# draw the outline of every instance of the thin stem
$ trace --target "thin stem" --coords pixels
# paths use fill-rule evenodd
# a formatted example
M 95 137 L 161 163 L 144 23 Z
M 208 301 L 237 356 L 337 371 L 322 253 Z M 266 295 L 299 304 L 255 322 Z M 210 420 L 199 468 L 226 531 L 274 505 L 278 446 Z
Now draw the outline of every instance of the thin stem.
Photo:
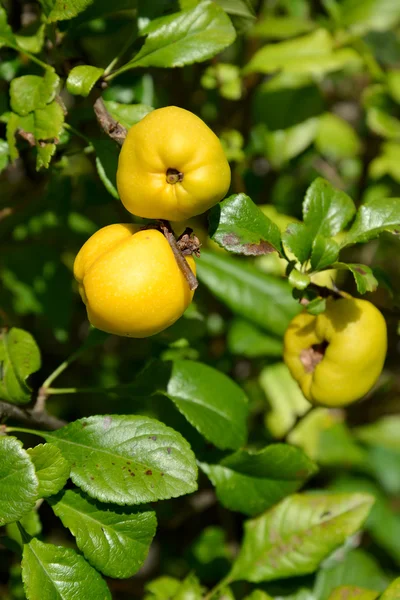
M 43 68 L 47 70 L 51 70 L 52 68 L 51 66 L 43 62 L 39 59 L 27 51 L 23 49 L 18 47 L 17 45 L 13 45 L 9 44 L 9 47 L 13 48 L 16 52 L 19 52 L 27 56 L 34 62 Z
M 64 128 L 70 131 L 77 136 L 84 140 L 87 144 L 91 145 L 91 143 L 89 139 L 83 134 L 68 123 L 64 123 Z
M 195 290 L 198 286 L 198 281 L 196 277 L 190 268 L 188 263 L 182 253 L 178 245 L 169 223 L 168 221 L 160 221 L 161 231 L 168 241 L 178 266 L 182 272 L 188 283 L 189 287 L 191 291 Z
M 75 352 L 58 366 L 47 378 L 42 385 L 42 387 L 47 393 L 50 386 L 58 376 L 62 373 L 86 350 L 85 344 Z
M 7 432 L 5 433 L 16 432 L 25 433 L 33 435 L 40 437 L 44 437 L 42 433 L 42 432 L 39 431 L 26 428 L 19 427 L 15 427 L 11 426 L 13 427 L 6 427 L 5 431 Z
M 117 55 L 110 63 L 106 68 L 104 71 L 103 76 L 104 79 L 108 79 L 107 78 L 116 64 L 117 64 L 122 57 L 136 38 L 136 31 L 134 31 L 128 38 L 118 54 Z
M 111 389 L 107 388 L 93 387 L 89 387 L 87 388 L 46 388 L 47 395 L 60 395 L 65 394 L 86 393 L 101 393 L 108 394 Z
M 29 409 L 25 409 L 7 402 L 0 401 L 0 418 L 6 417 L 15 419 L 23 423 L 36 425 L 42 427 L 55 430 L 64 426 L 66 422 L 48 413 L 44 410 L 40 411 L 34 408 Z
M 203 600 L 211 600 L 215 595 L 215 594 L 223 588 L 230 584 L 232 580 L 229 576 L 229 575 L 224 578 L 215 586 L 204 596 Z

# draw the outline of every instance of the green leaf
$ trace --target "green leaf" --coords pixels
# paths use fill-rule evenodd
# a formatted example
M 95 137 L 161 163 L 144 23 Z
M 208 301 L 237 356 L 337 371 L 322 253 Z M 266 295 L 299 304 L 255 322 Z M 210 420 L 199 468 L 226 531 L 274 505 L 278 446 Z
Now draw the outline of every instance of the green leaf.
M 387 73 L 387 83 L 389 91 L 392 97 L 396 102 L 400 104 L 400 72 L 396 70 L 389 70 Z
M 131 394 L 137 394 L 144 396 L 155 394 L 162 394 L 168 397 L 185 417 L 203 436 L 217 447 L 223 449 L 236 449 L 245 444 L 247 436 L 247 429 L 246 425 L 248 410 L 246 397 L 242 389 L 231 379 L 224 374 L 209 366 L 201 363 L 188 360 L 177 360 L 173 361 L 156 361 L 151 363 L 131 385 L 116 387 L 117 394 L 127 391 Z
M 342 243 L 342 247 L 352 244 L 360 243 L 364 243 L 379 236 L 384 231 L 388 231 L 394 233 L 400 233 L 400 198 L 388 198 L 384 199 L 378 198 L 373 198 L 361 206 L 358 210 L 355 220 Z
M 265 417 L 266 424 L 273 436 L 279 438 L 284 436 L 293 426 L 298 418 L 307 412 L 310 408 L 310 404 L 303 395 L 297 383 L 291 375 L 288 369 L 284 363 L 278 363 L 270 366 L 264 367 L 260 374 L 259 379 L 260 384 L 268 401 L 270 408 Z
M 375 133 L 389 139 L 400 140 L 400 120 L 396 118 L 381 108 L 372 107 L 367 109 L 367 123 L 370 129 Z
M 375 498 L 375 503 L 367 520 L 365 527 L 372 539 L 392 557 L 398 565 L 400 561 L 400 516 L 393 509 L 390 504 L 390 500 L 384 495 L 379 487 L 370 480 L 352 476 L 343 476 L 333 482 L 332 487 L 335 491 L 346 492 L 364 492 L 369 494 Z M 385 526 L 381 527 L 384 522 Z
M 315 24 L 311 21 L 297 17 L 279 16 L 268 15 L 257 23 L 252 29 L 250 33 L 252 37 L 257 37 L 273 39 L 283 39 L 297 36 L 303 33 L 306 33 L 315 28 Z
M 326 298 L 316 297 L 307 304 L 305 308 L 307 312 L 315 316 L 324 312 L 325 312 L 326 308 Z
M 253 26 L 256 19 L 252 0 L 215 0 L 231 17 L 234 26 L 238 33 L 243 33 Z
M 295 73 L 307 73 L 320 76 L 328 72 L 344 68 L 349 64 L 356 64 L 360 62 L 360 57 L 355 51 L 349 48 L 342 48 L 334 51 L 334 42 L 329 32 L 322 28 L 296 39 L 266 45 L 257 51 L 245 68 L 245 73 L 257 72 L 266 73 L 273 73 L 279 70 Z
M 314 240 L 311 256 L 311 266 L 314 271 L 322 270 L 327 268 L 338 259 L 340 248 L 339 244 L 334 239 L 325 237 L 321 235 L 317 235 Z
M 371 292 L 375 291 L 378 285 L 378 281 L 375 277 L 371 268 L 365 265 L 361 264 L 349 264 L 339 262 L 341 263 L 333 263 L 332 268 L 340 270 L 349 270 L 353 275 L 356 283 L 357 289 L 360 294 L 364 294 L 367 292 Z
M 44 543 L 34 537 L 30 542 L 24 545 L 22 563 L 22 576 L 25 590 L 28 600 L 35 600 L 39 598 L 43 600 L 53 600 L 57 599 L 72 600 L 79 598 L 85 598 L 85 600 L 111 600 L 111 595 L 105 582 L 97 571 L 88 564 L 83 557 L 79 555 L 72 549 Z
M 100 178 L 107 190 L 115 199 L 119 199 L 116 183 L 116 176 L 118 165 L 119 150 L 117 144 L 110 139 L 101 139 L 90 140 L 96 152 L 96 166 Z
M 165 598 L 173 599 L 180 586 L 180 582 L 178 579 L 168 576 L 162 576 L 150 582 L 145 585 L 146 592 L 150 592 L 144 597 L 144 600 L 165 600 Z
M 380 446 L 391 450 L 400 451 L 400 440 L 399 436 L 400 424 L 400 416 L 394 415 L 387 416 L 384 416 L 373 423 L 357 427 L 353 429 L 353 433 L 358 439 L 367 444 Z
M 390 0 L 364 0 L 362 3 L 357 0 L 344 0 L 340 5 L 340 20 L 342 25 L 349 28 L 358 35 L 366 34 L 369 30 L 380 31 L 385 31 L 395 25 L 400 18 L 400 7 L 396 2 L 394 3 Z
M 27 332 L 21 329 L 13 328 L 8 331 L 4 330 L 0 333 L 0 398 L 9 402 L 17 404 L 23 404 L 28 403 L 31 399 L 32 390 L 27 381 L 29 376 L 39 370 L 41 365 L 40 352 L 33 337 Z
M 103 74 L 104 70 L 93 66 L 85 65 L 80 65 L 75 67 L 69 72 L 66 84 L 69 93 L 86 97 L 88 96 L 93 87 Z
M 229 576 L 232 581 L 244 579 L 252 582 L 269 581 L 281 578 L 311 573 L 317 569 L 322 560 L 360 528 L 367 517 L 373 503 L 373 498 L 366 494 L 345 494 L 311 493 L 290 496 L 268 512 L 255 519 L 246 522 L 244 540 L 239 554 Z
M 336 588 L 329 597 L 329 600 L 375 600 L 379 596 L 379 592 L 362 588 L 355 586 L 341 586 Z
M 229 350 L 232 354 L 244 356 L 248 358 L 253 358 L 262 356 L 281 357 L 283 352 L 283 345 L 282 341 L 274 337 L 266 335 L 248 321 L 238 318 L 232 322 L 229 329 L 227 339 Z
M 400 184 L 400 144 L 392 142 L 387 142 L 382 144 L 382 153 L 375 158 L 371 163 L 369 169 L 369 173 L 372 178 L 378 179 L 387 174 Z
M 15 37 L 10 26 L 9 25 L 7 19 L 7 14 L 4 8 L 0 5 L 0 47 L 7 46 L 14 47 L 16 43 Z
M 274 168 L 279 169 L 286 163 L 300 154 L 312 143 L 317 132 L 318 122 L 318 118 L 310 118 L 285 130 L 270 131 L 265 134 L 265 155 L 271 163 Z
M 200 281 L 208 287 L 212 293 L 229 307 L 234 313 L 247 319 L 265 330 L 278 335 L 283 335 L 291 319 L 300 311 L 300 306 L 292 299 L 290 286 L 279 278 L 262 273 L 254 267 L 243 262 L 239 259 L 202 250 L 201 257 L 197 262 L 197 273 Z
M 136 504 L 177 497 L 191 492 L 197 489 L 197 470 L 194 456 L 187 441 L 177 432 L 154 419 L 138 416 L 99 415 L 78 420 L 52 433 L 42 432 L 45 439 L 60 448 L 64 456 L 71 463 L 71 478 L 74 483 L 92 497 L 104 502 L 112 502 L 118 504 Z
M 103 101 L 107 110 L 113 118 L 126 128 L 128 129 L 138 122 L 149 113 L 153 110 L 153 107 L 143 104 L 124 104 L 113 101 Z
M 210 226 L 210 237 L 222 247 L 231 252 L 240 254 L 256 256 L 270 253 L 274 251 L 281 253 L 281 238 L 279 229 L 253 202 L 246 194 L 234 194 L 218 204 L 211 210 L 209 218 Z
M 10 85 L 10 101 L 12 110 L 21 116 L 25 116 L 29 113 L 37 109 L 43 108 L 48 104 L 54 100 L 60 81 L 58 77 L 53 69 L 48 69 L 43 77 L 32 75 L 27 75 L 13 79 Z
M 67 490 L 48 500 L 54 512 L 61 520 L 64 526 L 68 528 L 76 539 L 77 546 L 91 565 L 104 574 L 114 578 L 127 578 L 133 576 L 139 569 L 147 556 L 151 542 L 155 534 L 157 523 L 155 513 L 151 511 L 141 511 L 137 509 L 123 509 L 119 507 L 103 506 L 98 502 L 85 497 L 81 492 L 73 490 Z
M 322 465 L 334 468 L 342 467 L 347 469 L 353 466 L 359 468 L 363 468 L 367 459 L 367 455 L 365 451 L 354 439 L 345 422 L 341 422 L 339 419 L 336 423 L 333 419 L 330 425 L 326 424 L 319 433 L 318 448 L 316 460 Z M 363 491 L 361 490 L 350 490 L 353 491 Z
M 286 230 L 282 235 L 282 241 L 284 248 L 289 250 L 297 258 L 300 263 L 306 262 L 310 257 L 312 250 L 312 245 L 314 237 L 312 230 L 303 223 L 293 223 L 288 226 Z
M 316 178 L 307 190 L 303 204 L 303 218 L 304 222 L 310 229 L 315 237 L 320 234 L 327 237 L 333 236 L 343 230 L 355 214 L 355 206 L 351 198 L 344 192 L 333 187 L 329 182 L 322 178 Z
M 357 156 L 361 149 L 361 142 L 356 132 L 347 121 L 332 113 L 325 113 L 319 120 L 317 134 L 315 140 L 316 147 L 320 153 L 335 161 L 345 158 Z
M 136 56 L 123 67 L 119 72 L 136 67 L 146 67 L 150 66 L 167 68 L 172 67 L 179 67 L 196 62 L 201 62 L 217 54 L 232 43 L 236 36 L 235 30 L 228 16 L 216 3 L 209 0 L 205 0 L 193 9 L 157 19 L 142 33 L 148 34 L 145 43 Z
M 63 488 L 69 478 L 70 470 L 70 466 L 63 456 L 60 450 L 52 444 L 40 444 L 32 448 L 28 449 L 27 451 L 34 465 L 39 484 L 38 497 L 44 498 L 57 493 Z
M 400 596 L 400 578 L 396 578 L 391 584 L 382 595 L 380 600 L 395 600 L 399 598 Z
M 7 167 L 9 160 L 9 148 L 8 144 L 5 140 L 1 139 L 0 140 L 0 173 Z
M 272 597 L 267 594 L 267 593 L 260 590 L 254 590 L 250 595 L 246 596 L 244 600 L 272 600 Z
M 362 550 L 357 549 L 349 552 L 343 556 L 339 556 L 331 564 L 321 568 L 317 574 L 313 594 L 317 600 L 328 600 L 330 595 L 334 589 L 341 585 L 349 585 L 379 591 L 383 591 L 387 586 L 389 581 L 377 562 L 373 557 Z
M 299 449 L 286 444 L 272 444 L 261 450 L 256 452 L 241 450 L 221 460 L 219 464 L 213 464 L 199 463 L 201 468 L 208 476 L 215 487 L 218 499 L 229 510 L 238 511 L 251 516 L 258 514 L 275 504 L 283 498 L 299 489 L 309 477 L 317 471 L 316 465 Z
M 42 5 L 43 11 L 47 18 L 47 22 L 52 22 L 72 19 L 93 3 L 93 0 L 69 0 L 67 3 L 63 0 L 39 0 L 40 4 Z
M 34 466 L 29 456 L 22 446 L 22 442 L 13 437 L 4 436 L 0 438 L 0 526 L 19 520 L 22 517 L 33 508 L 38 497 L 38 480 L 36 476 Z

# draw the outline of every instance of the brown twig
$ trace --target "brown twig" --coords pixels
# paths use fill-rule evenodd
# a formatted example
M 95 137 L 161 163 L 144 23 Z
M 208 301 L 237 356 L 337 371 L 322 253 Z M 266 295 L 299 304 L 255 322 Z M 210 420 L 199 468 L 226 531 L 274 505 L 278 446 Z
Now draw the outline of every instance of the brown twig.
M 12 418 L 17 420 L 22 423 L 51 430 L 56 430 L 66 425 L 65 421 L 51 415 L 45 411 L 40 411 L 34 408 L 29 409 L 25 409 L 10 403 L 2 401 L 0 401 L 0 419 L 2 421 L 8 418 Z
M 166 238 L 171 248 L 177 263 L 188 283 L 190 290 L 195 290 L 198 286 L 198 281 L 197 279 L 191 270 L 175 238 L 174 234 L 168 221 L 160 220 L 159 224 L 161 231 Z
M 114 119 L 111 116 L 108 112 L 105 106 L 103 99 L 99 97 L 94 104 L 94 110 L 98 121 L 104 132 L 121 146 L 124 142 L 127 135 L 127 129 Z

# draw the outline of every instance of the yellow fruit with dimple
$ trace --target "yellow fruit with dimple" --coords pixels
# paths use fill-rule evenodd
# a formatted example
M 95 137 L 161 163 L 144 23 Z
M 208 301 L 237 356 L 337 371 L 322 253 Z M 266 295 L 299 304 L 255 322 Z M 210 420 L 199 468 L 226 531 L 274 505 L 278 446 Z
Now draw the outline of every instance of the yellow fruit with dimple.
M 139 338 L 151 336 L 169 327 L 183 314 L 193 298 L 193 293 L 177 264 L 169 243 L 161 232 L 153 229 L 139 230 L 138 226 L 130 224 L 115 224 L 103 228 L 96 232 L 83 246 L 76 257 L 74 265 L 74 275 L 79 284 L 79 291 L 87 309 L 88 318 L 92 325 L 101 330 L 118 335 Z M 191 256 L 186 258 L 191 270 L 195 273 L 195 263 Z
M 325 312 L 315 316 L 305 312 L 298 315 L 291 321 L 284 338 L 284 359 L 294 379 L 299 383 L 304 395 L 311 403 L 331 407 L 338 407 L 348 405 L 364 396 L 376 383 L 383 367 L 387 349 L 387 333 L 385 320 L 379 310 L 368 301 L 350 297 L 336 300 L 328 298 Z
M 203 121 L 191 112 L 174 106 L 169 106 L 151 112 L 129 130 L 120 153 L 117 174 L 117 187 L 122 202 L 127 210 L 133 214 L 143 218 L 182 221 L 204 212 L 220 201 L 226 194 L 230 185 L 231 171 L 219 139 Z

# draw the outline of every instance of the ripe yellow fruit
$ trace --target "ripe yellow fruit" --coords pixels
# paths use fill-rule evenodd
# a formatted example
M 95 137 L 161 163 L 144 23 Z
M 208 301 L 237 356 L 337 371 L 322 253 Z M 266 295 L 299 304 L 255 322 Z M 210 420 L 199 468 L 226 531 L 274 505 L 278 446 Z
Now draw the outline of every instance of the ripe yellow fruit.
M 181 221 L 202 213 L 220 201 L 228 192 L 231 177 L 230 168 L 219 139 L 203 121 L 191 112 L 174 106 L 153 110 L 139 122 L 130 128 L 120 153 L 117 174 L 117 187 L 122 202 L 127 210 L 133 214 L 143 218 Z
M 293 377 L 297 380 L 305 396 L 311 403 L 331 407 L 345 406 L 359 399 L 367 393 L 376 382 L 382 370 L 387 350 L 387 333 L 385 320 L 379 310 L 370 302 L 349 297 L 337 300 L 328 299 L 326 311 L 316 316 L 304 312 L 298 315 L 291 321 L 284 338 L 284 359 Z
M 185 278 L 178 266 L 168 242 L 162 233 L 154 229 L 138 230 L 138 226 L 130 224 L 115 224 L 103 228 L 96 232 L 83 246 L 76 257 L 74 265 L 74 275 L 79 284 L 79 291 L 87 309 L 88 318 L 92 325 L 101 330 L 118 335 L 139 338 L 151 336 L 169 327 L 181 316 L 191 302 L 193 295 Z M 195 264 L 192 257 L 185 258 L 194 274 Z

